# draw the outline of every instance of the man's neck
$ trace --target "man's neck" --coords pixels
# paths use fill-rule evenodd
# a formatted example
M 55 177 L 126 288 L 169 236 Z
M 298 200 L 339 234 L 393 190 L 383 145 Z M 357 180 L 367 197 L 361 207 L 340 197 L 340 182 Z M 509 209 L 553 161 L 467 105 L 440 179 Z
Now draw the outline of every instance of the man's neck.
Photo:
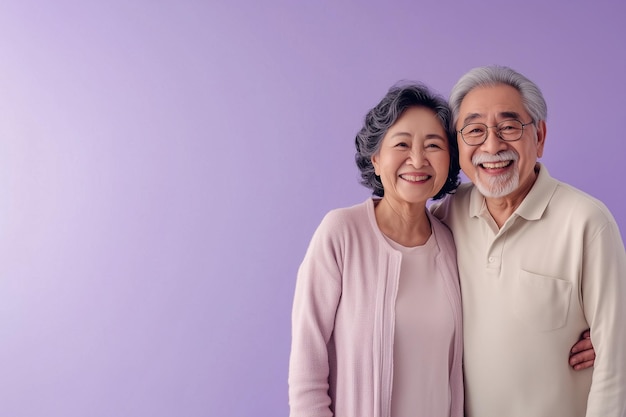
M 539 165 L 537 165 L 534 170 L 534 175 L 531 176 L 513 192 L 505 196 L 496 198 L 485 197 L 485 201 L 489 212 L 499 228 L 501 228 L 521 204 L 532 188 L 537 178 L 539 170 Z

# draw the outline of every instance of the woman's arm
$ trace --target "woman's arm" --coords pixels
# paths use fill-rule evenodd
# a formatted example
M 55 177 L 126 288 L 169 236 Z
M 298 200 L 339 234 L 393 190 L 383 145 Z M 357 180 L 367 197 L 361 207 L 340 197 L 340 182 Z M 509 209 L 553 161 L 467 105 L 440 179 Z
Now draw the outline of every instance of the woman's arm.
M 328 345 L 332 336 L 337 308 L 341 293 L 341 271 L 342 263 L 337 245 L 333 240 L 333 231 L 329 230 L 327 218 L 325 219 L 315 233 L 298 272 L 292 312 L 292 340 L 289 371 L 289 395 L 290 417 L 333 417 L 331 409 L 332 400 L 329 393 L 329 385 L 330 363 Z

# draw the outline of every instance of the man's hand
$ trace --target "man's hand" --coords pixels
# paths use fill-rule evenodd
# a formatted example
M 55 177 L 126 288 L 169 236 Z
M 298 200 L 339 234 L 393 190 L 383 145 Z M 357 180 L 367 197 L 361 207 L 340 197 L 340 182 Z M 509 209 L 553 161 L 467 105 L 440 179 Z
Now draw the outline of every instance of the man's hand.
M 593 366 L 595 359 L 595 351 L 594 351 L 590 336 L 590 331 L 589 329 L 582 333 L 581 337 L 572 348 L 570 352 L 569 363 L 573 368 L 575 370 L 582 370 Z

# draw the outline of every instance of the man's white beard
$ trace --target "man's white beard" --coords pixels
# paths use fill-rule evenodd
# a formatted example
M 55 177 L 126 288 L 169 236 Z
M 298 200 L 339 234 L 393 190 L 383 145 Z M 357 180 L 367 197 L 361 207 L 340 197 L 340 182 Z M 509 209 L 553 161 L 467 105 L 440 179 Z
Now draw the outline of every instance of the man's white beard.
M 482 195 L 489 198 L 500 198 L 512 193 L 519 187 L 519 169 L 517 164 L 519 157 L 517 153 L 511 150 L 507 150 L 496 155 L 480 154 L 476 155 L 471 159 L 476 168 L 476 177 L 474 183 Z M 504 174 L 498 175 L 484 175 L 485 179 L 481 177 L 482 171 L 478 165 L 487 162 L 496 162 L 510 160 L 513 165 L 513 169 Z

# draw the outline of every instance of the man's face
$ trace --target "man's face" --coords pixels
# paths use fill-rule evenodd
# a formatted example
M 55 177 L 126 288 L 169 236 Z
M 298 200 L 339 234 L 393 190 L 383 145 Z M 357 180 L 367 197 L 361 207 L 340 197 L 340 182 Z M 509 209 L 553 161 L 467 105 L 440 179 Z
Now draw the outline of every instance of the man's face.
M 499 138 L 495 128 L 488 128 L 487 138 L 483 144 L 476 146 L 467 145 L 463 140 L 461 134 L 457 133 L 461 168 L 486 198 L 523 198 L 531 188 L 536 176 L 534 169 L 538 157 L 542 156 L 545 137 L 545 122 L 541 121 L 537 125 L 531 124 L 524 127 L 521 138 L 513 142 L 507 142 Z M 515 88 L 507 85 L 476 87 L 466 95 L 461 104 L 456 130 L 460 130 L 469 123 L 482 123 L 488 126 L 494 126 L 505 120 L 517 119 L 525 124 L 531 122 L 531 118 L 524 106 L 521 95 Z

